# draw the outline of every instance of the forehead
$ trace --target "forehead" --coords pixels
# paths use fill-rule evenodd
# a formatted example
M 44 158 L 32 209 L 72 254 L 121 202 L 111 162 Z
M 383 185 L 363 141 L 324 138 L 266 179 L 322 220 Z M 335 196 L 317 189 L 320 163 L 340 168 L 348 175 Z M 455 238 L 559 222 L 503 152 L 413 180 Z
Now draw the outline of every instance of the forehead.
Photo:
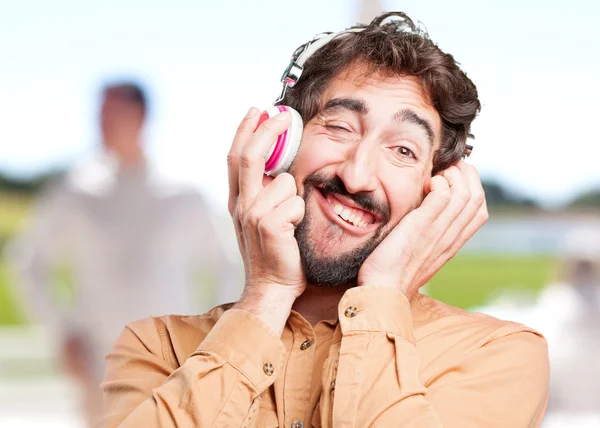
M 407 109 L 412 110 L 428 119 L 433 126 L 436 136 L 440 136 L 441 126 L 441 119 L 437 111 L 431 104 L 428 96 L 419 79 L 414 76 L 387 76 L 376 73 L 365 74 L 365 68 L 359 66 L 342 73 L 333 78 L 323 94 L 322 105 L 335 98 L 355 98 L 360 99 L 366 103 L 369 109 L 369 116 L 374 119 L 390 120 L 396 112 Z

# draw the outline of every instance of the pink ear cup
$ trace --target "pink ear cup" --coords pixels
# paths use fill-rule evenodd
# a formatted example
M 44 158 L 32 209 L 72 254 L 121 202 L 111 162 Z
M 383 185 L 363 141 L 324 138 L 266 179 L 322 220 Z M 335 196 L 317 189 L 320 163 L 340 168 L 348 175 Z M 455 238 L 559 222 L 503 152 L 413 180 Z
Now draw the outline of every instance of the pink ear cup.
M 280 134 L 275 144 L 271 154 L 265 165 L 265 171 L 269 171 L 273 170 L 281 159 L 288 136 L 288 129 L 284 133 Z M 287 110 L 285 106 L 275 106 L 278 110 L 277 114 Z
M 265 165 L 265 175 L 275 176 L 288 170 L 292 163 L 298 151 L 302 136 L 303 124 L 302 119 L 298 112 L 291 108 L 286 106 L 272 106 L 264 112 L 259 121 L 259 124 L 265 120 L 274 116 L 283 111 L 289 111 L 292 117 L 292 121 L 290 126 L 285 132 L 278 136 L 277 140 L 267 155 Z

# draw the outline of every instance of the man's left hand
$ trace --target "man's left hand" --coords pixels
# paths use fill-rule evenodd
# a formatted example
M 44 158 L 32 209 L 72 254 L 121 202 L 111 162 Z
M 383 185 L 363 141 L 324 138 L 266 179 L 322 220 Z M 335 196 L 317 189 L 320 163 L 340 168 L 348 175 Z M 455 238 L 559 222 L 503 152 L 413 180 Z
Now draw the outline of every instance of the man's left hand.
M 458 251 L 488 219 L 488 213 L 484 193 L 478 173 L 473 166 L 461 161 L 456 165 L 451 167 L 432 178 L 425 187 L 426 196 L 420 207 L 407 214 L 364 262 L 359 272 L 358 285 L 381 285 L 399 288 L 409 299 L 438 272 L 445 263 L 455 255 Z

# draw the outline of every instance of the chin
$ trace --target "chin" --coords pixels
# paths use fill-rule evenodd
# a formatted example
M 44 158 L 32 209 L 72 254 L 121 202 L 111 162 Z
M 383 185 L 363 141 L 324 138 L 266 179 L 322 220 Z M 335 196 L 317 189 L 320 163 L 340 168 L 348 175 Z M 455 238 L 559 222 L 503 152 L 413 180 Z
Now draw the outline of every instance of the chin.
M 324 219 L 315 219 L 310 225 L 308 237 L 315 251 L 322 256 L 334 258 L 351 252 L 362 246 L 366 242 L 368 241 L 371 234 L 361 237 L 357 237 L 349 234 L 338 226 Z
M 358 237 L 348 233 L 338 225 L 323 218 L 320 212 L 309 208 L 307 203 L 307 211 L 304 219 L 296 230 L 296 238 L 298 242 L 302 263 L 308 284 L 333 287 L 351 284 L 356 282 L 359 270 L 363 263 L 381 241 L 381 234 L 376 232 Z

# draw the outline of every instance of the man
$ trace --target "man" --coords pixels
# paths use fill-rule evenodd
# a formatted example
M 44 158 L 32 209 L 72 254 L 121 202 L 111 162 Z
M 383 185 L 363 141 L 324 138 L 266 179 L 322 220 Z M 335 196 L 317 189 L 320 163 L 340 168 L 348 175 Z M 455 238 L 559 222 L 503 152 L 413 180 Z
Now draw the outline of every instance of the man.
M 31 227 L 12 246 L 9 255 L 22 286 L 18 287 L 33 318 L 46 324 L 57 334 L 62 352 L 62 362 L 86 390 L 86 412 L 90 420 L 97 419 L 101 402 L 99 386 L 104 374 L 104 358 L 126 323 L 153 315 L 157 316 L 169 313 L 197 313 L 199 308 L 209 308 L 217 302 L 203 302 L 194 289 L 199 289 L 201 275 L 216 274 L 221 282 L 220 303 L 234 299 L 233 295 L 239 293 L 234 285 L 234 269 L 223 249 L 204 201 L 195 190 L 166 179 L 145 159 L 142 132 L 146 114 L 146 97 L 140 86 L 125 82 L 107 86 L 104 90 L 101 113 L 102 153 L 76 167 L 59 183 L 43 196 L 35 210 Z M 73 305 L 62 305 L 53 288 L 57 271 L 60 280 L 73 280 Z
M 575 417 L 584 415 L 600 422 L 600 406 L 598 402 L 600 391 L 600 363 L 597 357 L 600 352 L 600 342 L 598 334 L 600 327 L 600 228 L 596 226 L 576 227 L 566 234 L 561 250 L 560 279 L 546 286 L 541 292 L 537 303 L 531 312 L 532 324 L 543 326 L 548 337 L 550 361 L 552 369 L 551 390 L 548 409 L 552 414 L 564 417 Z
M 282 113 L 256 127 L 260 114 L 253 107 L 241 124 L 229 153 L 230 206 L 246 271 L 245 288 L 237 304 L 221 306 L 202 316 L 153 318 L 128 325 L 108 357 L 103 427 L 229 426 L 258 427 L 527 427 L 540 425 L 547 401 L 548 373 L 547 347 L 543 338 L 527 327 L 452 308 L 417 292 L 488 218 L 483 193 L 476 169 L 460 161 L 471 124 L 480 107 L 475 87 L 450 56 L 442 52 L 401 12 L 378 16 L 367 28 L 341 33 L 306 60 L 299 82 L 285 91 L 281 102 L 299 111 L 305 122 L 302 142 L 289 174 L 264 177 L 265 157 L 276 138 L 290 125 L 290 114 Z

